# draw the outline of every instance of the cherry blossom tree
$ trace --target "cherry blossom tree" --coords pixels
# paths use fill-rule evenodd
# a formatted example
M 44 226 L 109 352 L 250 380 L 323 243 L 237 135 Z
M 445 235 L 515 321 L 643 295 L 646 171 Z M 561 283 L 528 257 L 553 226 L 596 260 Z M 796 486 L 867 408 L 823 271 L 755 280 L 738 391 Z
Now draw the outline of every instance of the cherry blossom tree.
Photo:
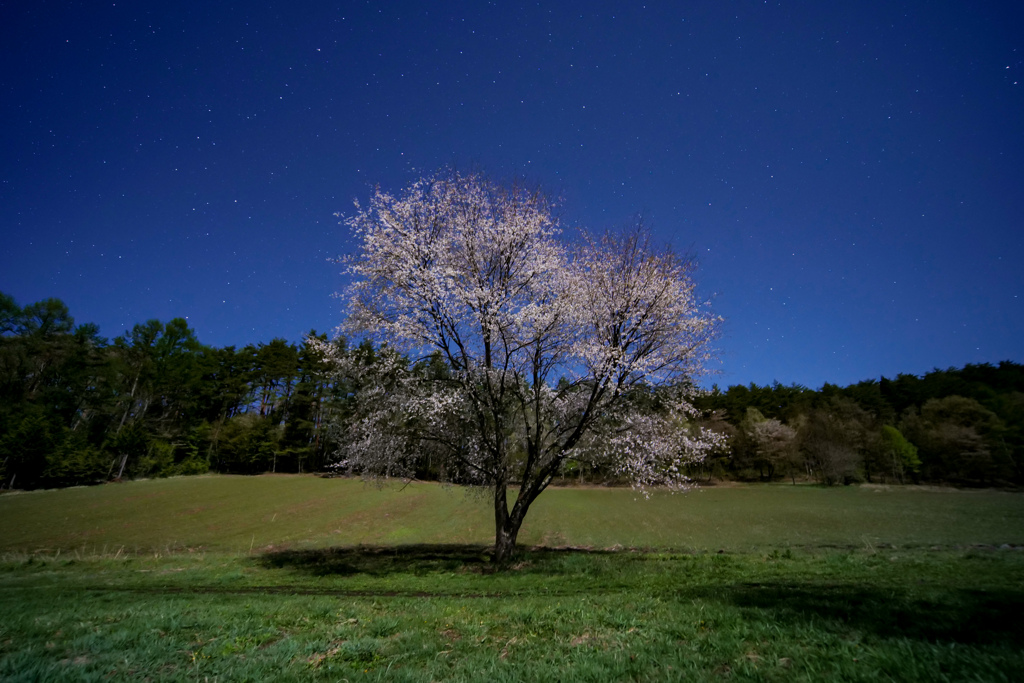
M 347 318 L 340 329 L 386 343 L 372 364 L 338 352 L 338 346 L 321 345 L 338 373 L 358 378 L 357 415 L 346 423 L 339 465 L 373 476 L 412 476 L 419 458 L 434 458 L 449 479 L 480 485 L 493 493 L 496 563 L 503 564 L 514 554 L 518 532 L 532 503 L 571 461 L 599 464 L 629 478 L 638 487 L 686 488 L 685 465 L 702 458 L 721 438 L 696 426 L 690 401 L 696 390 L 693 380 L 709 358 L 718 320 L 696 296 L 692 263 L 669 250 L 655 250 L 642 226 L 622 234 L 588 235 L 567 245 L 555 217 L 555 207 L 543 194 L 518 185 L 500 186 L 477 175 L 444 172 L 415 181 L 398 196 L 378 189 L 368 203 L 344 220 L 359 244 L 356 254 L 348 260 Z M 410 364 L 398 350 L 422 361 Z
M 767 466 L 767 479 L 771 481 L 780 465 L 787 467 L 795 485 L 795 469 L 792 461 L 795 451 L 797 434 L 796 430 L 775 419 L 764 419 L 750 423 L 750 434 L 756 446 L 759 461 Z

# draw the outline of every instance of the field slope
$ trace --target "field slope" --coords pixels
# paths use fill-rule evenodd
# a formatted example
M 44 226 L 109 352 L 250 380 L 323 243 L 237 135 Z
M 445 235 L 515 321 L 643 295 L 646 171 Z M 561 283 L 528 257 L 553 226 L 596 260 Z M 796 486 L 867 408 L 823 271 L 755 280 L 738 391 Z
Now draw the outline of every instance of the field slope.
M 487 559 L 490 526 L 488 500 L 431 484 L 376 488 L 352 480 L 294 476 L 236 477 L 208 476 L 0 496 L 0 680 L 7 681 L 358 681 L 923 681 L 1024 681 L 1024 495 L 990 491 L 742 486 L 639 499 L 626 490 L 555 489 L 541 497 L 523 533 L 525 549 L 511 570 L 494 573 Z
M 352 479 L 329 479 L 298 475 L 248 477 L 215 475 L 141 481 L 124 484 L 0 495 L 0 551 L 99 551 L 123 548 L 125 552 L 185 548 L 235 552 L 272 548 L 431 543 L 482 544 L 494 539 L 489 499 L 462 489 L 421 482 L 380 488 Z M 705 488 L 678 495 L 655 493 L 649 501 L 627 489 L 588 488 L 550 489 L 531 510 L 519 539 L 524 545 L 747 550 L 762 548 L 893 545 L 901 547 L 1024 544 L 1024 495 L 988 490 L 971 491 L 873 487 L 824 488 L 778 484 Z

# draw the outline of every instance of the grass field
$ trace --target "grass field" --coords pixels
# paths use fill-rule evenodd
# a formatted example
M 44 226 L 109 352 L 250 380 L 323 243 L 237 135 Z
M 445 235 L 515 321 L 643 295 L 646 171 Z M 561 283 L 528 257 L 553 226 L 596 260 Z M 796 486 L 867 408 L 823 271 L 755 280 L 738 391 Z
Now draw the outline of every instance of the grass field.
M 491 534 L 487 500 L 429 484 L 380 490 L 352 480 L 289 476 L 246 478 L 210 476 L 0 496 L 0 680 L 722 680 L 888 680 L 1011 681 L 1024 679 L 1024 495 L 989 491 L 761 486 L 718 488 L 644 501 L 623 490 L 559 489 L 543 494 L 520 539 L 531 548 L 510 572 L 492 573 L 485 554 Z
M 380 488 L 352 479 L 326 479 L 310 476 L 278 475 L 254 477 L 228 476 L 183 477 L 0 496 L 0 551 L 102 552 L 120 549 L 130 552 L 183 548 L 233 552 L 279 548 L 424 543 L 485 544 L 494 541 L 491 501 L 467 491 L 426 483 Z M 647 501 L 628 489 L 586 488 L 551 489 L 541 496 L 530 512 L 519 538 L 524 545 L 658 548 L 745 551 L 767 548 L 888 545 L 914 547 L 1024 544 L 1024 495 L 988 490 L 970 491 L 872 487 L 826 488 L 778 484 L 703 488 L 683 494 L 655 494 Z

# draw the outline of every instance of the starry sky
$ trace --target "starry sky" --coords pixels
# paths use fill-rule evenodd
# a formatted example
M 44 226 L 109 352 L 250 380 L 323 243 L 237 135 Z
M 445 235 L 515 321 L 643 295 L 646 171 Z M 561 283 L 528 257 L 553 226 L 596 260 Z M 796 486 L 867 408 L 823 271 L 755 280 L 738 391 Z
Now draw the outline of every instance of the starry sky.
M 658 239 L 697 256 L 699 289 L 725 321 L 714 383 L 839 384 L 974 363 L 1024 359 L 1024 4 L 1017 2 L 746 1 L 696 2 L 197 2 L 0 0 L 0 288 L 23 305 L 48 297 L 64 299 L 78 322 L 96 322 L 108 338 L 150 318 L 186 317 L 204 343 L 219 346 L 299 339 L 309 330 L 331 331 L 342 318 L 340 266 L 328 259 L 351 252 L 352 242 L 334 214 L 369 196 L 374 185 L 397 191 L 420 175 L 447 166 L 482 170 L 497 179 L 522 176 L 562 199 L 563 222 L 597 231 L 625 226 L 641 214 Z

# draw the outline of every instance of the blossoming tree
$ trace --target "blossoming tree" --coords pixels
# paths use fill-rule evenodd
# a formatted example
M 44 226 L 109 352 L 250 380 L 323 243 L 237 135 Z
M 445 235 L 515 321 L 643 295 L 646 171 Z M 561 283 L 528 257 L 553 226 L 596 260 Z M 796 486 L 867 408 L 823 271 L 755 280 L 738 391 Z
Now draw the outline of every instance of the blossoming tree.
M 448 478 L 485 487 L 493 493 L 496 563 L 506 563 L 514 552 L 518 532 L 532 503 L 570 462 L 597 463 L 630 478 L 639 487 L 686 487 L 685 464 L 703 457 L 716 443 L 716 436 L 695 427 L 690 399 L 695 391 L 692 379 L 708 359 L 718 320 L 696 296 L 691 263 L 668 250 L 654 251 L 642 226 L 624 234 L 584 235 L 572 245 L 564 242 L 550 202 L 539 192 L 497 185 L 478 176 L 447 172 L 415 181 L 398 196 L 377 189 L 369 203 L 344 220 L 358 242 L 358 251 L 348 262 L 347 318 L 341 329 L 373 338 L 433 363 L 413 365 L 387 346 L 372 365 L 337 352 L 338 346 L 322 345 L 339 373 L 360 377 L 357 415 L 346 423 L 340 464 L 371 476 L 411 476 L 418 458 L 432 457 Z

